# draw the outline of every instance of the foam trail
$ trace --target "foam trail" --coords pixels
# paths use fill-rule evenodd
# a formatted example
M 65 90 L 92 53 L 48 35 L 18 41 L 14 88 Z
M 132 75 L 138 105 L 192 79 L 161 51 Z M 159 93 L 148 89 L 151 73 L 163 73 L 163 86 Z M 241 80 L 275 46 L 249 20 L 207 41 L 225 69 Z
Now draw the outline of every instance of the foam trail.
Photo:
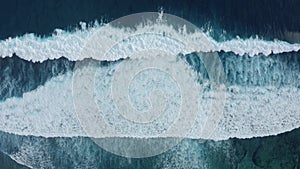
M 151 32 L 160 36 L 166 36 L 177 39 L 182 39 L 196 46 L 194 50 L 199 52 L 218 51 L 224 51 L 228 52 L 230 51 L 236 54 L 241 55 L 247 54 L 253 56 L 260 54 L 268 55 L 272 53 L 279 53 L 297 51 L 300 49 L 300 44 L 290 44 L 286 42 L 277 40 L 273 41 L 266 41 L 258 38 L 242 39 L 237 38 L 235 39 L 222 42 L 217 42 L 206 33 L 200 31 L 192 33 L 187 33 L 181 29 L 175 30 L 172 26 L 166 25 L 162 22 L 155 23 L 150 23 L 138 26 L 136 30 L 126 30 L 122 28 L 114 27 L 108 24 L 104 25 L 95 24 L 86 29 L 86 23 L 81 23 L 81 29 L 77 29 L 73 32 L 69 32 L 57 29 L 50 37 L 38 37 L 31 33 L 18 37 L 10 38 L 0 41 L 0 53 L 1 57 L 12 56 L 14 52 L 17 55 L 26 60 L 30 60 L 34 62 L 41 62 L 50 59 L 55 59 L 63 56 L 73 61 L 80 60 L 90 57 L 80 53 L 85 45 L 93 36 L 101 31 L 101 37 L 104 42 L 111 41 L 118 42 L 133 34 L 138 34 L 142 35 Z M 158 48 L 167 43 L 163 37 L 156 44 Z M 121 58 L 108 58 L 101 57 L 93 59 L 104 60 L 117 60 Z M 185 54 L 195 51 L 182 51 Z M 149 41 L 149 39 L 141 39 L 145 42 Z M 105 46 L 105 43 L 97 46 L 98 47 L 102 45 Z M 96 49 L 99 50 L 105 50 L 104 46 L 103 49 Z

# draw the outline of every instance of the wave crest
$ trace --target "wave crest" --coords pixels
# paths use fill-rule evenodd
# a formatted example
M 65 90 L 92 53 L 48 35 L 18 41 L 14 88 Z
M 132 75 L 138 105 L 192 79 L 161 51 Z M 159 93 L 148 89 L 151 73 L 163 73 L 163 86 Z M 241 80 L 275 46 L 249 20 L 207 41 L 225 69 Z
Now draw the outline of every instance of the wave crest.
M 35 62 L 42 62 L 48 59 L 56 59 L 63 56 L 73 61 L 81 60 L 89 56 L 82 55 L 81 51 L 87 42 L 96 34 L 100 33 L 103 40 L 104 41 L 99 44 L 103 46 L 107 45 L 107 41 L 118 42 L 133 33 L 142 35 L 150 32 L 156 34 L 163 36 L 168 36 L 177 39 L 183 39 L 186 41 L 195 45 L 195 51 L 185 51 L 188 52 L 198 52 L 219 51 L 232 52 L 239 55 L 245 55 L 254 56 L 260 54 L 268 55 L 286 52 L 298 51 L 300 48 L 300 44 L 291 44 L 287 42 L 278 40 L 268 41 L 257 38 L 241 39 L 238 37 L 234 39 L 221 42 L 214 40 L 208 33 L 201 30 L 198 30 L 194 32 L 189 32 L 183 27 L 176 27 L 176 25 L 170 25 L 164 22 L 161 18 L 161 14 L 159 14 L 157 20 L 154 22 L 144 22 L 131 29 L 109 24 L 100 24 L 96 22 L 92 25 L 88 26 L 83 22 L 80 23 L 81 27 L 70 32 L 57 29 L 54 32 L 50 37 L 39 37 L 31 33 L 18 37 L 10 38 L 0 41 L 0 54 L 2 57 L 11 56 L 15 54 L 26 60 L 29 60 Z M 111 61 L 121 59 L 123 56 L 111 58 L 93 58 L 99 60 L 109 60 Z M 163 39 L 159 39 L 157 45 L 159 46 L 165 43 Z M 145 36 L 144 42 L 147 42 L 147 36 Z

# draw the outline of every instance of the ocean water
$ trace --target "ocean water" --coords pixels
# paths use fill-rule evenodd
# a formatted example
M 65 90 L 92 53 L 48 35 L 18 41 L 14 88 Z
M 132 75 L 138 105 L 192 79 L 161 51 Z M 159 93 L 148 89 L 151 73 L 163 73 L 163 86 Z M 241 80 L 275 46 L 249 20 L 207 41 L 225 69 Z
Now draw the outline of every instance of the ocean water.
M 48 138 L 29 136 L 21 136 L 5 133 L 1 133 L 1 150 L 6 153 L 1 156 L 2 168 L 21 168 L 23 162 L 26 161 L 24 168 L 117 168 L 224 168 L 228 169 L 235 168 L 249 168 L 253 169 L 266 168 L 289 168 L 293 169 L 299 167 L 299 161 L 296 159 L 299 154 L 299 129 L 276 136 L 270 136 L 261 138 L 241 139 L 234 138 L 229 140 L 216 142 L 212 141 L 201 142 L 194 139 L 185 139 L 174 148 L 162 154 L 153 157 L 133 159 L 119 156 L 110 153 L 100 148 L 90 139 L 81 137 L 66 138 L 62 137 L 58 138 Z
M 144 0 L 139 2 L 133 0 L 125 1 L 92 1 L 89 3 L 83 3 L 79 0 L 62 2 L 58 1 L 47 1 L 41 2 L 37 0 L 33 1 L 23 1 L 14 0 L 5 2 L 1 6 L 1 15 L 0 20 L 2 24 L 0 32 L 1 40 L 9 37 L 13 37 L 31 32 L 43 36 L 51 35 L 54 29 L 59 28 L 65 30 L 73 30 L 81 21 L 88 22 L 98 21 L 102 20 L 108 22 L 123 16 L 134 13 L 143 12 L 153 12 L 163 9 L 167 13 L 175 15 L 186 19 L 200 27 L 212 28 L 213 36 L 217 39 L 225 39 L 222 37 L 230 38 L 238 36 L 242 38 L 247 38 L 258 35 L 267 39 L 285 39 L 297 42 L 297 38 L 292 38 L 299 32 L 300 22 L 298 18 L 299 14 L 298 7 L 300 3 L 296 0 L 292 0 L 288 2 L 284 2 L 277 0 L 270 3 L 266 0 L 262 1 L 243 1 L 237 2 L 229 0 L 228 1 L 216 0 L 211 1 L 205 0 L 199 1 L 191 0 L 174 2 L 170 0 L 164 1 L 155 0 L 151 1 Z
M 201 1 L 144 1 L 99 1 L 95 2 L 69 1 L 9 1 L 2 3 L 0 13 L 0 104 L 0 168 L 206 168 L 267 169 L 271 168 L 300 169 L 300 53 L 299 30 L 300 26 L 298 1 Z M 205 62 L 201 59 L 207 54 L 217 54 L 223 66 L 226 101 L 220 118 L 211 135 L 201 135 L 198 131 L 202 128 L 203 118 L 197 116 L 191 130 L 179 144 L 162 153 L 151 157 L 139 158 L 122 157 L 98 146 L 92 137 L 121 144 L 127 139 L 154 140 L 160 142 L 167 138 L 145 136 L 144 128 L 126 128 L 126 122 L 119 116 L 107 117 L 108 123 L 120 126 L 116 129 L 122 133 L 98 133 L 94 135 L 84 130 L 75 113 L 72 94 L 77 71 L 85 68 L 78 68 L 78 62 L 91 59 L 91 63 L 97 62 L 95 85 L 99 91 L 93 93 L 99 107 L 103 106 L 107 116 L 114 113 L 116 108 L 109 100 L 110 85 L 117 74 L 119 65 L 128 64 L 131 71 L 148 58 L 140 55 L 126 56 L 132 53 L 155 48 L 163 48 L 177 55 L 175 65 L 193 74 L 195 86 L 200 88 L 194 92 L 201 94 L 199 107 L 204 110 L 198 113 L 205 116 L 207 108 L 216 98 L 211 95 L 214 84 L 209 84 L 210 72 Z M 140 90 L 133 102 L 139 110 L 147 109 L 149 103 L 140 101 L 151 86 L 169 88 L 166 95 L 176 99 L 166 105 L 176 109 L 178 93 L 172 94 L 177 88 L 168 83 L 154 83 L 155 78 L 141 86 L 139 80 L 144 80 L 142 75 L 133 85 L 133 91 Z M 108 23 L 120 17 L 139 12 L 157 12 L 157 21 L 139 25 L 132 31 Z M 160 17 L 168 13 L 181 17 L 201 29 L 187 34 L 185 28 L 176 29 L 176 25 L 167 25 Z M 110 41 L 121 41 L 120 45 L 114 45 L 108 53 L 89 56 L 82 52 L 87 44 L 94 48 L 104 50 Z M 172 113 L 168 113 L 150 128 L 165 131 L 164 127 L 170 123 Z M 103 41 L 90 41 L 99 31 Z M 174 132 L 167 137 L 181 137 L 180 133 Z M 210 64 L 217 68 L 218 62 L 214 61 Z M 153 63 L 160 64 L 161 60 L 156 58 Z M 127 151 L 127 146 L 119 148 Z M 182 39 L 181 43 L 173 39 Z M 130 36 L 133 31 L 135 36 Z

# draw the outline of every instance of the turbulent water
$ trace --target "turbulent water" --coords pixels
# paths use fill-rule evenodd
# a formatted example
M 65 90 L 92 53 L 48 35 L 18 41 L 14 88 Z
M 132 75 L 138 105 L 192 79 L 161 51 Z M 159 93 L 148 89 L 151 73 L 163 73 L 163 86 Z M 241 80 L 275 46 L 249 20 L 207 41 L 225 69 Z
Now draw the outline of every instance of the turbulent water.
M 178 29 L 173 25 L 164 24 L 161 19 L 163 12 L 157 13 L 157 22 L 144 23 L 131 30 L 114 26 L 106 23 L 114 18 L 135 12 L 142 12 L 147 8 L 156 10 L 167 3 L 148 2 L 149 7 L 142 7 L 132 2 L 127 3 L 128 8 L 119 13 L 109 12 L 105 8 L 101 8 L 102 21 L 94 22 L 99 14 L 91 11 L 89 16 L 84 15 L 68 17 L 69 13 L 74 13 L 73 9 L 68 9 L 62 14 L 63 18 L 52 23 L 46 23 L 44 19 L 40 21 L 41 25 L 35 27 L 33 23 L 22 24 L 31 17 L 31 13 L 18 22 L 23 25 L 17 29 L 8 24 L 1 26 L 0 57 L 0 140 L 0 168 L 198 168 L 289 168 L 294 169 L 300 167 L 300 139 L 299 135 L 300 119 L 299 103 L 300 97 L 300 43 L 293 32 L 298 32 L 299 22 L 289 23 L 283 19 L 272 25 L 273 17 L 258 18 L 256 27 L 252 25 L 252 19 L 240 21 L 247 14 L 236 16 L 215 7 L 214 3 L 224 4 L 220 2 L 203 2 L 197 10 L 192 1 L 184 3 L 179 1 L 167 7 L 163 7 L 164 11 L 182 16 L 202 28 L 194 32 L 188 32 L 183 28 Z M 96 101 L 109 96 L 109 85 L 118 66 L 125 62 L 134 64 L 136 60 L 148 59 L 143 56 L 128 57 L 127 53 L 164 47 L 176 54 L 179 60 L 187 64 L 189 71 L 196 74 L 196 82 L 202 89 L 194 92 L 202 94 L 200 105 L 202 114 L 207 114 L 209 103 L 214 99 L 209 82 L 209 75 L 200 56 L 216 52 L 222 62 L 226 79 L 226 102 L 218 124 L 211 135 L 203 138 L 199 132 L 203 123 L 202 116 L 198 115 L 191 130 L 182 142 L 167 152 L 153 157 L 137 159 L 126 158 L 112 154 L 97 146 L 88 136 L 119 141 L 128 137 L 146 139 L 144 131 L 132 131 L 124 126 L 117 129 L 126 135 L 112 134 L 90 135 L 84 131 L 75 112 L 72 94 L 73 80 L 77 62 L 88 58 L 99 62 L 96 75 L 98 81 L 94 84 L 101 91 L 95 94 Z M 111 41 L 116 42 L 122 41 L 123 45 L 115 45 L 113 49 L 104 55 L 85 55 L 85 47 L 99 31 L 103 44 L 91 43 L 98 50 L 106 50 Z M 25 4 L 23 11 L 9 3 L 8 6 L 16 11 L 16 21 L 27 10 L 35 9 L 40 10 L 44 7 L 35 7 Z M 115 111 L 114 105 L 106 101 L 97 103 L 110 113 Z M 118 9 L 125 6 L 116 2 L 102 2 L 102 6 L 114 6 Z M 120 117 L 109 119 L 109 123 L 126 126 Z M 232 5 L 232 10 L 236 9 L 245 10 L 243 4 Z M 169 122 L 165 120 L 154 127 L 161 129 Z M 281 9 L 289 8 L 283 3 L 273 2 Z M 58 8 L 56 2 L 49 2 L 48 7 Z M 288 14 L 284 12 L 278 16 L 283 18 Z M 271 14 L 277 7 L 269 7 Z M 176 132 L 170 137 L 181 137 Z M 89 9 L 91 6 L 84 6 L 80 9 Z M 203 11 L 198 13 L 186 12 L 187 11 Z M 215 19 L 222 15 L 224 20 Z M 150 139 L 164 139 L 158 136 Z M 293 7 L 290 12 L 297 13 Z M 230 24 L 230 20 L 239 25 Z M 167 114 L 165 119 L 172 119 Z M 181 38 L 182 42 L 174 41 Z M 230 9 L 226 4 L 224 9 Z M 59 9 L 57 15 L 63 12 Z M 0 18 L 5 21 L 5 15 Z M 79 27 L 73 26 L 79 23 Z M 257 15 L 252 13 L 248 16 Z

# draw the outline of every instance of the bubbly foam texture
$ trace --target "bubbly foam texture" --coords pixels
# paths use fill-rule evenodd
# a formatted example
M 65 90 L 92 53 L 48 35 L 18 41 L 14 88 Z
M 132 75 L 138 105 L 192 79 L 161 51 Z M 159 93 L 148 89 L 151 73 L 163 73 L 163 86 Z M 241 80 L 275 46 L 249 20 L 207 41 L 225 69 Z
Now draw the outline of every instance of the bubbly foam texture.
M 206 33 L 200 30 L 192 33 L 187 33 L 184 27 L 176 29 L 159 21 L 154 23 L 142 24 L 133 29 L 117 28 L 108 24 L 104 25 L 96 24 L 87 28 L 85 23 L 81 23 L 81 28 L 71 32 L 69 32 L 57 29 L 50 37 L 38 37 L 31 33 L 18 37 L 10 38 L 0 41 L 0 55 L 3 57 L 10 56 L 14 53 L 23 59 L 35 62 L 41 62 L 46 60 L 59 58 L 63 56 L 73 61 L 80 60 L 91 57 L 98 60 L 117 60 L 124 57 L 123 55 L 113 57 L 89 55 L 89 53 L 81 52 L 87 43 L 91 42 L 96 34 L 97 42 L 95 45 L 96 50 L 104 52 L 116 43 L 125 39 L 131 36 L 132 40 L 140 41 L 142 43 L 147 43 L 154 37 L 148 36 L 143 36 L 144 39 L 139 39 L 139 36 L 132 36 L 133 34 L 138 35 L 146 34 L 150 32 L 162 36 L 186 42 L 184 45 L 193 46 L 192 51 L 179 51 L 185 54 L 189 52 L 199 51 L 197 52 L 219 51 L 232 52 L 239 55 L 246 55 L 254 56 L 260 54 L 268 55 L 286 52 L 297 51 L 300 49 L 300 44 L 292 44 L 282 41 L 277 40 L 273 41 L 267 41 L 256 38 L 245 39 L 235 38 L 235 39 L 222 42 L 217 42 Z M 164 47 L 168 44 L 168 38 L 156 38 L 157 42 L 155 44 L 157 49 Z M 175 52 L 184 47 L 181 46 L 177 46 L 174 50 Z M 117 52 L 122 53 L 122 51 L 114 51 Z M 94 46 L 88 46 L 92 48 Z
M 58 137 L 62 136 L 69 137 L 78 136 L 107 137 L 131 137 L 144 138 L 146 133 L 142 133 L 136 132 L 131 134 L 127 132 L 125 127 L 120 133 L 126 133 L 128 134 L 104 135 L 87 135 L 81 127 L 73 106 L 72 89 L 72 73 L 66 74 L 53 78 L 44 85 L 33 91 L 24 94 L 23 98 L 10 98 L 5 101 L 0 103 L 0 130 L 6 132 L 22 135 L 29 135 L 49 137 Z M 300 92 L 298 88 L 286 86 L 279 89 L 270 86 L 258 87 L 250 87 L 232 86 L 228 88 L 227 97 L 224 113 L 219 124 L 209 139 L 220 140 L 227 139 L 232 137 L 245 138 L 274 135 L 288 131 L 300 127 L 300 119 L 299 104 Z M 203 108 L 196 119 L 195 125 L 192 129 L 191 133 L 186 137 L 190 138 L 199 138 L 204 119 L 203 114 L 209 114 L 209 106 L 212 99 L 214 99 L 211 92 L 205 92 L 200 103 Z M 107 76 L 100 80 L 104 81 L 109 81 L 113 77 Z M 174 133 L 173 137 L 182 136 L 182 133 Z M 114 110 L 110 107 L 105 107 L 113 112 Z M 111 121 L 117 125 L 118 121 Z M 101 97 L 106 97 L 105 93 Z M 100 90 L 109 90 L 104 88 Z

